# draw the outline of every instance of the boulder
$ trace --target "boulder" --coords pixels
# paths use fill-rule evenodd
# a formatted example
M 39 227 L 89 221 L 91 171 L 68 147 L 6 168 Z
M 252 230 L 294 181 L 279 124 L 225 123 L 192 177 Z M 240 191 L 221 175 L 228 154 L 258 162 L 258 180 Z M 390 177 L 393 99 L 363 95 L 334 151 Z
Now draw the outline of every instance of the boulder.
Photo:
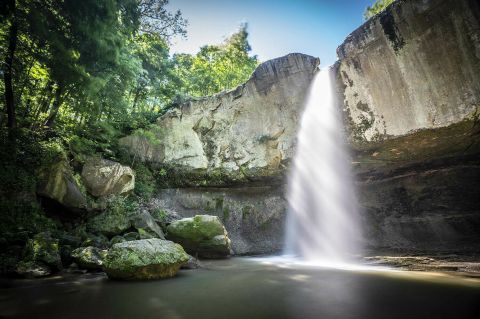
M 120 163 L 96 157 L 92 157 L 86 161 L 81 174 L 82 178 L 89 193 L 97 197 L 112 195 L 116 195 L 126 193 L 134 189 L 135 181 L 135 176 L 133 171 L 130 167 L 121 165 Z
M 152 217 L 148 211 L 142 210 L 141 212 L 132 216 L 131 221 L 132 225 L 139 233 L 142 239 L 154 238 L 158 238 L 165 239 L 164 233 L 153 217 Z
M 16 271 L 15 271 L 17 275 L 27 278 L 38 278 L 47 276 L 51 274 L 52 272 L 50 268 L 48 266 L 41 262 L 33 261 L 22 261 L 17 264 Z
M 171 277 L 175 276 L 182 265 L 188 262 L 189 257 L 180 245 L 169 241 L 155 238 L 151 239 L 138 240 L 115 244 L 109 251 L 104 261 L 104 269 L 110 279 L 157 279 Z
M 91 247 L 81 247 L 76 249 L 72 251 L 71 256 L 72 258 L 79 267 L 92 270 L 98 269 L 102 269 L 103 261 L 107 253 L 107 250 L 102 250 L 98 248 L 90 246 Z
M 74 211 L 84 211 L 87 205 L 86 198 L 79 188 L 79 186 L 73 177 L 72 170 L 66 160 L 62 160 L 53 164 L 49 167 L 39 172 L 39 181 L 37 191 L 38 195 L 55 201 L 67 208 Z
M 62 269 L 61 256 L 60 257 L 59 243 L 57 239 L 52 238 L 50 232 L 44 232 L 37 234 L 31 239 L 27 241 L 25 252 L 25 256 L 24 261 L 27 262 L 29 261 L 42 263 L 56 270 Z
M 196 215 L 195 217 L 182 219 L 174 222 L 167 227 L 167 238 L 182 245 L 188 253 L 205 258 L 222 258 L 230 255 L 230 240 L 228 237 L 227 231 L 217 216 L 203 215 Z

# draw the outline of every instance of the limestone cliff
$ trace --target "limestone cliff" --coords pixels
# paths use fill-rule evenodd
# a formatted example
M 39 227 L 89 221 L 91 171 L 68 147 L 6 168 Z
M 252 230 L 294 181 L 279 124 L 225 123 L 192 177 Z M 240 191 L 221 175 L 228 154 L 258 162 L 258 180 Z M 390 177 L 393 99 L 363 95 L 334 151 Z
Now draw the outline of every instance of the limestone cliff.
M 443 0 L 399 0 L 383 12 L 373 18 L 349 35 L 345 41 L 337 50 L 340 61 L 338 69 L 341 84 L 344 88 L 344 101 L 347 114 L 352 122 L 351 138 L 356 142 L 360 140 L 372 141 L 381 139 L 387 136 L 400 136 L 419 129 L 444 127 L 470 117 L 476 112 L 480 105 L 480 4 L 474 0 L 447 1 Z
M 480 153 L 478 112 L 480 107 L 480 2 L 472 0 L 449 1 L 445 0 L 399 0 L 353 32 L 337 50 L 340 59 L 336 66 L 340 100 L 344 107 L 345 121 L 353 156 L 353 167 L 356 174 L 368 247 L 375 249 L 474 251 L 479 249 L 480 223 Z
M 318 59 L 301 54 L 290 54 L 284 57 L 265 62 L 258 67 L 246 83 L 231 91 L 190 101 L 169 111 L 159 119 L 152 132 L 155 136 L 153 140 L 137 135 L 124 138 L 120 142 L 143 160 L 163 167 L 170 172 L 170 182 L 199 186 L 216 186 L 279 176 L 285 170 L 285 165 L 293 156 L 295 135 L 305 96 L 314 73 L 319 63 Z M 173 175 L 182 176 L 177 180 Z

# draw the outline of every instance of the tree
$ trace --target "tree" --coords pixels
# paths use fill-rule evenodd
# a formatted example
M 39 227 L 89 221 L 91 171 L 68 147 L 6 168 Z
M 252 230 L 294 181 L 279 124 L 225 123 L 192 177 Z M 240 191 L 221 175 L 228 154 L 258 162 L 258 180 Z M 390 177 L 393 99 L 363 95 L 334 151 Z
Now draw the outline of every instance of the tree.
M 364 14 L 364 19 L 367 20 L 377 14 L 383 11 L 387 7 L 395 1 L 396 0 L 376 0 L 376 1 L 372 6 L 368 6 L 365 11 Z
M 251 49 L 248 39 L 247 25 L 241 25 L 238 31 L 233 34 L 229 37 L 220 45 L 207 45 L 202 47 L 199 52 L 194 56 L 186 54 L 178 54 L 174 56 L 174 62 L 177 76 L 183 81 L 182 88 L 182 93 L 187 95 L 196 96 L 202 96 L 214 94 L 224 90 L 231 89 L 244 82 L 249 78 L 259 62 L 256 56 L 249 56 Z

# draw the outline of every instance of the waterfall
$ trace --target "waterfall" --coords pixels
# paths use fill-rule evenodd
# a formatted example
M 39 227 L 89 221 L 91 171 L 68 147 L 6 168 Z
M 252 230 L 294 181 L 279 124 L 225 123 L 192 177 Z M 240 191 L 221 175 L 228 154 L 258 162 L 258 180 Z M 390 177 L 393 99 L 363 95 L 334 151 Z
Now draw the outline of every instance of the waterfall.
M 297 149 L 292 165 L 292 169 L 289 181 L 287 198 L 289 205 L 285 251 L 286 254 L 296 256 L 307 262 L 332 263 L 342 263 L 351 261 L 351 257 L 358 253 L 360 236 L 356 197 L 353 190 L 353 184 L 350 172 L 350 163 L 344 140 L 342 121 L 340 111 L 335 104 L 333 81 L 333 73 L 330 68 L 322 70 L 316 74 L 311 86 L 309 94 L 306 100 L 305 108 L 298 134 Z

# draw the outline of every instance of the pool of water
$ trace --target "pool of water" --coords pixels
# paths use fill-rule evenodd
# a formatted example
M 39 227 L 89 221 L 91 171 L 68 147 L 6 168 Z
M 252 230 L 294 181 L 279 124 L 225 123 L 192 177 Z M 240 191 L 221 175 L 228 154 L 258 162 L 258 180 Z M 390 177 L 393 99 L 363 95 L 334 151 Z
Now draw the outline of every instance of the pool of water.
M 345 267 L 338 269 L 312 265 L 295 264 L 272 258 L 232 258 L 227 260 L 203 262 L 204 268 L 193 270 L 181 270 L 177 277 L 165 280 L 140 282 L 124 282 L 110 281 L 102 274 L 68 275 L 39 280 L 18 280 L 2 282 L 0 289 L 0 318 L 165 318 L 169 319 L 196 318 L 366 318 L 480 318 L 480 280 L 436 274 L 394 271 L 379 268 Z

